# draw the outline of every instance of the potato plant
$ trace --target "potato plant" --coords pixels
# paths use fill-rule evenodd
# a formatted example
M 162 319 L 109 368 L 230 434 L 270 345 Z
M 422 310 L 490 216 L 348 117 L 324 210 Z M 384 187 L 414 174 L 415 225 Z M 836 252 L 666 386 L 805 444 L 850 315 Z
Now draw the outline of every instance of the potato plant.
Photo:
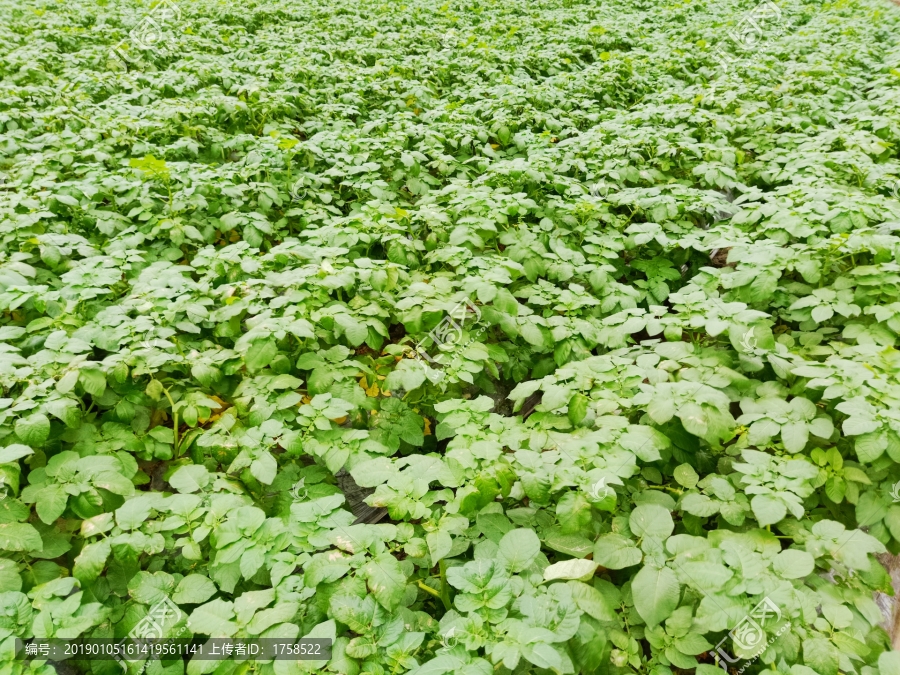
M 0 0 L 0 673 L 14 675 L 123 673 L 115 660 L 21 658 L 17 638 L 126 638 L 164 601 L 178 608 L 162 628 L 169 637 L 316 637 L 334 640 L 329 660 L 152 660 L 124 664 L 129 675 L 297 675 L 308 672 L 350 675 L 665 675 L 768 672 L 781 675 L 900 675 L 900 664 L 873 593 L 894 594 L 878 554 L 900 553 L 900 11 L 888 1 L 644 0 L 243 0 Z

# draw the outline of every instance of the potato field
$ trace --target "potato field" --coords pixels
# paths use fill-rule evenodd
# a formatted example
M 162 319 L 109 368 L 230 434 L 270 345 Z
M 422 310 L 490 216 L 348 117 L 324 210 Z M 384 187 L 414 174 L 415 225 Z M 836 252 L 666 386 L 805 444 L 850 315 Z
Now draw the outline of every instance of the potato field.
M 835 675 L 900 675 L 900 618 L 889 568 L 900 588 L 900 145 L 900 7 L 886 0 L 139 0 L 0 0 L 0 675 Z

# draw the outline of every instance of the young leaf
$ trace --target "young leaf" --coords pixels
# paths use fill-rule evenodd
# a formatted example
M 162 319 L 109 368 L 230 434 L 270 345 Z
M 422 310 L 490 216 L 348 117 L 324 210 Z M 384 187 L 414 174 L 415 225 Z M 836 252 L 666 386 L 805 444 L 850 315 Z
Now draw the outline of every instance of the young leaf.
M 667 567 L 657 568 L 644 566 L 633 579 L 631 588 L 636 610 L 649 626 L 657 625 L 671 615 L 678 605 L 680 597 L 680 586 L 674 572 Z
M 190 574 L 182 579 L 176 587 L 172 597 L 173 602 L 180 604 L 197 604 L 204 603 L 217 592 L 215 584 L 207 577 L 201 574 Z
M 516 573 L 523 571 L 534 561 L 540 551 L 540 541 L 534 531 L 526 528 L 519 528 L 507 532 L 501 539 L 499 543 L 499 554 L 501 559 L 511 572 Z

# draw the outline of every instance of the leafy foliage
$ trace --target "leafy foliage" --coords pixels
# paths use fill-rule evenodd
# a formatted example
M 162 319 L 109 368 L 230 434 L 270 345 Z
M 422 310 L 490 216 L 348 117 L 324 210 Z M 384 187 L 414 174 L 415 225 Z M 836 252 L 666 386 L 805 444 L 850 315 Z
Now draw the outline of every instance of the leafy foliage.
M 14 637 L 123 637 L 164 597 L 183 610 L 168 635 L 333 638 L 332 661 L 256 663 L 259 673 L 592 673 L 715 674 L 717 644 L 740 659 L 753 659 L 730 632 L 766 597 L 781 611 L 751 669 L 795 675 L 900 674 L 872 594 L 891 585 L 874 554 L 900 551 L 900 357 L 900 200 L 900 56 L 898 11 L 880 0 L 780 4 L 788 30 L 742 51 L 726 38 L 754 4 L 731 1 L 580 3 L 576 0 L 427 2 L 184 2 L 151 50 L 128 34 L 155 10 L 144 3 L 4 1 L 0 63 L 0 397 L 0 669 L 5 673 L 54 673 L 53 665 L 12 659 Z M 340 486 L 347 472 L 388 518 L 358 523 Z M 152 662 L 150 675 L 239 672 L 235 662 Z M 84 673 L 119 673 L 115 662 L 82 660 L 68 664 Z M 731 50 L 723 70 L 715 48 Z M 109 50 L 129 44 L 124 61 Z

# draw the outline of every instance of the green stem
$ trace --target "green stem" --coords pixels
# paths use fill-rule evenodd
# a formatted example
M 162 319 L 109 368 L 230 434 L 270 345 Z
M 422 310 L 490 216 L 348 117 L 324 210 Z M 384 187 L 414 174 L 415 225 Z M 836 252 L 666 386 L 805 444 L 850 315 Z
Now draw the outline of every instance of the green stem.
M 678 489 L 667 486 L 661 486 L 647 485 L 646 488 L 649 489 L 656 489 L 661 490 L 668 491 L 674 494 L 682 494 L 683 490 Z
M 173 455 L 176 460 L 179 456 L 179 441 L 178 428 L 179 424 L 178 419 L 178 414 L 175 408 L 175 404 L 169 393 L 168 389 L 164 387 L 163 391 L 171 406 L 173 417 L 173 432 L 174 440 Z
M 439 567 L 441 583 L 441 592 L 440 596 L 446 610 L 448 611 L 451 609 L 450 592 L 450 588 L 447 581 L 446 572 L 447 568 L 445 559 L 444 560 L 439 561 Z
M 429 586 L 420 581 L 417 582 L 418 587 L 437 598 L 442 598 L 441 594 L 437 591 Z

